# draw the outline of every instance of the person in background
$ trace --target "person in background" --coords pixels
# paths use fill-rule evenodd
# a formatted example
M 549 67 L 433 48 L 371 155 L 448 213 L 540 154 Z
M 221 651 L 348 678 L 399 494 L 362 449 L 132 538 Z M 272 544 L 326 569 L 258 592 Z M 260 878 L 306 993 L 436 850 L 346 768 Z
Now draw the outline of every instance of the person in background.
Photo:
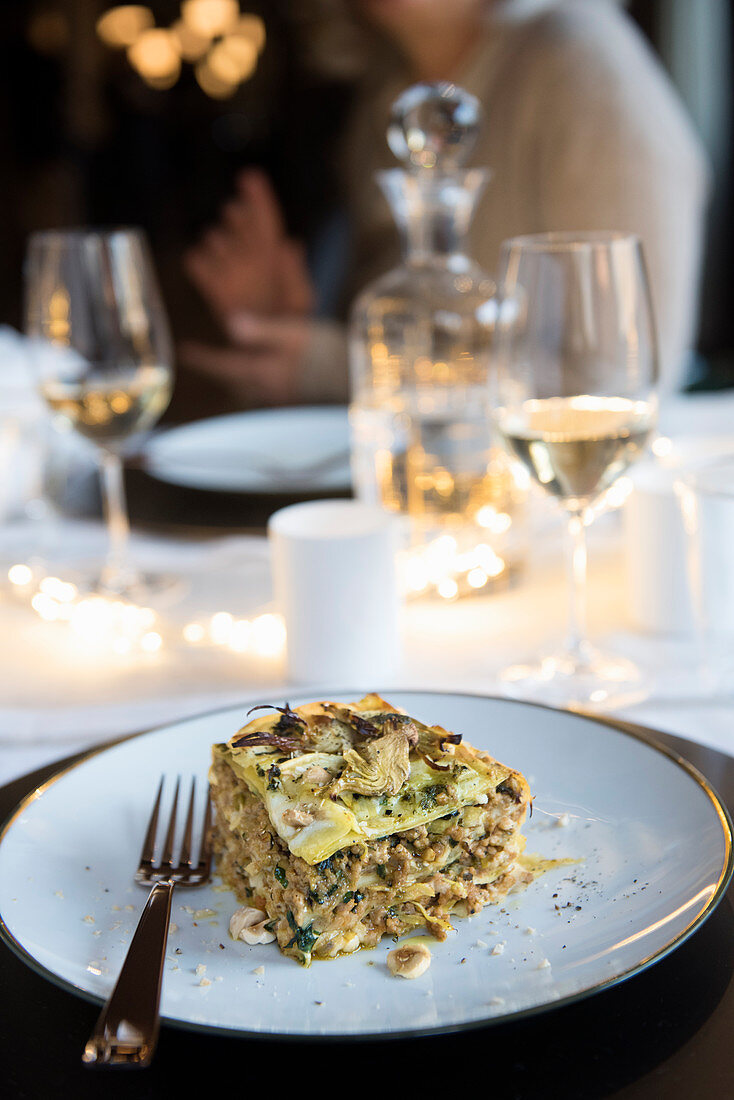
M 612 0 L 354 0 L 337 6 L 363 36 L 364 70 L 343 144 L 344 185 L 350 233 L 349 260 L 340 280 L 341 305 L 331 320 L 313 316 L 314 290 L 301 246 L 287 237 L 276 197 L 266 177 L 257 171 L 244 172 L 219 222 L 186 254 L 185 268 L 232 344 L 221 349 L 191 342 L 180 348 L 182 364 L 225 385 L 234 406 L 347 400 L 348 376 L 344 322 L 350 301 L 364 285 L 399 262 L 398 239 L 389 210 L 372 177 L 375 169 L 395 165 L 384 138 L 391 104 L 405 87 L 417 81 L 451 80 L 479 97 L 485 120 L 471 163 L 491 167 L 493 174 L 469 231 L 472 257 L 488 272 L 496 269 L 502 240 L 515 235 L 548 231 L 620 230 L 639 234 L 646 253 L 659 332 L 662 392 L 682 387 L 695 330 L 699 274 L 709 176 L 704 153 L 669 80 L 638 29 Z

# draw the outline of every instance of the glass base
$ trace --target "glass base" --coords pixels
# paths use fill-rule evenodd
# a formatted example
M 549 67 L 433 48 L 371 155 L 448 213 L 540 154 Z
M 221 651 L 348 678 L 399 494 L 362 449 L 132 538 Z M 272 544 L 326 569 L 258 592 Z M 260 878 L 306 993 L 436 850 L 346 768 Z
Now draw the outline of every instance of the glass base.
M 74 579 L 81 596 L 99 596 L 111 600 L 122 600 L 138 606 L 167 606 L 183 597 L 189 589 L 189 582 L 185 578 L 173 574 L 146 572 L 134 572 L 111 579 L 102 571 L 78 574 Z
M 500 673 L 499 680 L 503 692 L 511 697 L 570 709 L 589 710 L 609 710 L 631 705 L 645 699 L 650 691 L 650 685 L 634 663 L 615 654 L 609 654 L 587 645 L 578 653 L 561 653 L 543 658 L 536 662 L 511 666 Z

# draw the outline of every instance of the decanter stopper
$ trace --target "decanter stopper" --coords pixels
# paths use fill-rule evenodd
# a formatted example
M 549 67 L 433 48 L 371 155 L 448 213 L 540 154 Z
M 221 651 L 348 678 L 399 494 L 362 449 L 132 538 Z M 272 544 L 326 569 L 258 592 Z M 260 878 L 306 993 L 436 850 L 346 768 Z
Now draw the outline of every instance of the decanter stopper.
M 413 173 L 428 168 L 449 176 L 465 164 L 475 145 L 481 122 L 481 107 L 477 98 L 451 82 L 417 83 L 402 93 L 393 104 L 387 135 L 388 144 L 395 156 Z

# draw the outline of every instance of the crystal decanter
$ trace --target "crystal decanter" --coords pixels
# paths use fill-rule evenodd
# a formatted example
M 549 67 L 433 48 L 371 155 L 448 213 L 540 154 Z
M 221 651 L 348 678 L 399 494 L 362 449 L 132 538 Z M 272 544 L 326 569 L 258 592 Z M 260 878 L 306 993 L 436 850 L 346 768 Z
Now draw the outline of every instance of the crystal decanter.
M 519 525 L 514 522 L 523 493 L 504 453 L 494 440 L 490 411 L 489 375 L 498 304 L 493 281 L 467 254 L 466 239 L 474 208 L 490 174 L 484 169 L 464 167 L 475 143 L 481 120 L 478 100 L 449 82 L 413 85 L 395 101 L 387 134 L 389 147 L 404 167 L 377 172 L 377 179 L 389 203 L 400 234 L 403 262 L 368 286 L 356 299 L 350 316 L 351 428 L 353 476 L 357 497 L 403 516 L 405 529 L 404 576 L 407 593 L 439 594 L 447 599 L 491 589 L 510 580 L 520 561 Z

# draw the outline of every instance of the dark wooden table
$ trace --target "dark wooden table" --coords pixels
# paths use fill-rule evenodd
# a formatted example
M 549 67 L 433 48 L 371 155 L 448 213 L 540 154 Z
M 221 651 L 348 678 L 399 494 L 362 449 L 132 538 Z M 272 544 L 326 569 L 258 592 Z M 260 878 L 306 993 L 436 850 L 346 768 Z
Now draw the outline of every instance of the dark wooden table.
M 320 491 L 314 494 L 269 493 L 253 494 L 204 490 L 165 483 L 152 476 L 141 466 L 133 465 L 126 467 L 125 478 L 131 524 L 135 527 L 161 530 L 164 534 L 193 533 L 198 537 L 215 537 L 238 532 L 264 532 L 269 518 L 275 511 L 288 505 L 312 499 L 336 499 L 351 495 L 347 492 L 334 492 Z
M 228 1038 L 163 1026 L 154 1065 L 143 1071 L 94 1071 L 81 1066 L 80 1055 L 99 1008 L 59 988 L 30 969 L 9 948 L 0 942 L 0 1096 L 9 1100 L 58 1098 L 185 1097 L 233 1092 L 313 1095 L 317 1090 L 358 1095 L 364 1086 L 393 1097 L 399 1089 L 431 1094 L 446 1073 L 455 1093 L 478 1089 L 503 1100 L 593 1100 L 599 1096 L 635 1100 L 697 1100 L 711 1096 L 724 1099 L 734 1095 L 734 885 L 699 931 L 668 957 L 628 981 L 575 1004 L 520 1021 L 443 1036 L 404 1041 L 319 1044 Z M 658 738 L 702 770 L 730 808 L 734 808 L 734 759 L 667 734 Z M 58 763 L 0 788 L 0 820 L 5 820 L 23 796 L 59 768 Z

